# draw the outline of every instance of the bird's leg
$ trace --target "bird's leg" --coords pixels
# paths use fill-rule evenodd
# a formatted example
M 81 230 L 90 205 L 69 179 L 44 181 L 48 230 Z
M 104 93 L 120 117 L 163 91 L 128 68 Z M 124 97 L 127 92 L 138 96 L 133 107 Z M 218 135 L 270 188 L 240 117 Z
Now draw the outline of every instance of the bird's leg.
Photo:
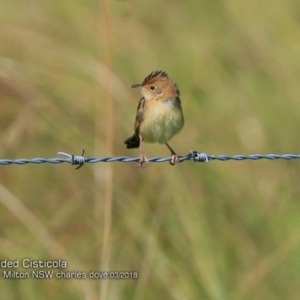
M 177 154 L 175 152 L 168 144 L 167 142 L 166 145 L 170 151 L 171 153 L 171 161 L 168 163 L 173 166 L 174 165 L 176 164 L 174 163 L 179 163 L 179 159 Z
M 148 160 L 146 156 L 142 154 L 142 145 L 143 139 L 141 135 L 139 135 L 140 142 L 139 153 L 140 158 L 139 162 L 139 166 L 137 167 L 145 168 L 145 166 L 148 162 Z

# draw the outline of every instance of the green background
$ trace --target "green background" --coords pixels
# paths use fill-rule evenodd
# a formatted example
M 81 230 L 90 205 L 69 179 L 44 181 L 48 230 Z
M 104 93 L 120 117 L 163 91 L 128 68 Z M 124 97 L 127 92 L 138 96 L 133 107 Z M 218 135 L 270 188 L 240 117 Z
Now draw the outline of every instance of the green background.
M 141 82 L 152 70 L 165 70 L 179 85 L 185 118 L 185 128 L 170 143 L 180 156 L 195 150 L 210 154 L 299 153 L 300 95 L 300 2 L 295 0 L 259 1 L 208 0 L 124 1 L 38 1 L 2 0 L 0 14 L 0 158 L 56 157 L 59 150 L 79 155 L 84 148 L 87 156 L 138 156 L 138 150 L 127 150 L 123 143 L 132 132 L 139 91 L 129 89 L 129 85 Z M 12 165 L 0 167 L 0 260 L 32 259 L 67 260 L 69 271 L 138 271 L 140 278 L 123 280 L 57 279 L 3 279 L 3 268 L 0 275 L 1 299 L 181 299 L 300 299 L 300 186 L 299 182 L 300 166 L 298 161 L 247 161 L 196 163 L 188 161 L 171 168 L 168 163 L 149 163 L 146 169 L 137 169 L 137 163 L 109 163 L 87 164 L 77 172 L 68 164 Z M 165 145 L 145 144 L 144 151 L 148 157 L 170 155 Z

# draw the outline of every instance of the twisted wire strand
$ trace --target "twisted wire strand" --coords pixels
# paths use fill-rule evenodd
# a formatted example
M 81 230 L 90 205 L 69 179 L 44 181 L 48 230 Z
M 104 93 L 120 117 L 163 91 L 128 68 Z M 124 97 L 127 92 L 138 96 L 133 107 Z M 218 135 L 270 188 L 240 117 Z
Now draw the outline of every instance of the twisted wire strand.
M 19 159 L 0 159 L 0 165 L 8 165 L 15 164 L 22 165 L 31 163 L 35 164 L 48 163 L 57 164 L 64 163 L 68 163 L 72 165 L 77 165 L 77 169 L 81 168 L 85 163 L 113 162 L 119 161 L 120 162 L 139 162 L 140 158 L 135 156 L 134 158 L 125 156 L 113 157 L 114 156 L 98 157 L 84 157 L 84 149 L 80 155 L 69 154 L 64 152 L 58 152 L 59 155 L 63 155 L 68 158 L 35 158 L 27 159 L 23 158 Z M 265 159 L 272 160 L 283 159 L 285 160 L 300 159 L 300 154 L 261 154 L 239 155 L 211 155 L 204 153 L 195 151 L 191 151 L 190 153 L 184 156 L 179 156 L 179 161 L 182 162 L 187 160 L 191 160 L 195 162 L 208 162 L 214 160 L 223 161 L 234 160 L 239 161 L 248 159 L 251 160 L 256 160 Z M 153 157 L 148 159 L 149 162 L 153 162 L 160 163 L 170 161 L 172 157 Z

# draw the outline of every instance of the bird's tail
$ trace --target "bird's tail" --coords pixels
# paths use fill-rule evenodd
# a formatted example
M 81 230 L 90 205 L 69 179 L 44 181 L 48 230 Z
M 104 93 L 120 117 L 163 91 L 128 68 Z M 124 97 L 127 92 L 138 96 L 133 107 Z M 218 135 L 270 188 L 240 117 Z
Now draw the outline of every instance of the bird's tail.
M 131 136 L 127 139 L 126 139 L 124 143 L 126 144 L 128 150 L 129 149 L 134 148 L 138 148 L 140 145 L 140 141 L 139 137 L 135 134 L 134 134 Z

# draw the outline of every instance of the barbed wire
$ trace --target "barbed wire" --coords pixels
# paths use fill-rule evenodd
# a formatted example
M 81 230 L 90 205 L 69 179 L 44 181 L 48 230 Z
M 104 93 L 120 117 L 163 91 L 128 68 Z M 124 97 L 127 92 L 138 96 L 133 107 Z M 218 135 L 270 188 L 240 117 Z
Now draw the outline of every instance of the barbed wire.
M 135 156 L 134 158 L 125 156 L 113 157 L 114 156 L 98 157 L 84 157 L 84 149 L 80 155 L 76 155 L 63 152 L 58 152 L 58 155 L 63 155 L 68 158 L 35 158 L 27 159 L 23 158 L 17 159 L 0 159 L 0 165 L 8 165 L 15 164 L 22 165 L 31 163 L 35 164 L 48 163 L 57 164 L 64 163 L 68 163 L 72 165 L 77 165 L 77 169 L 81 168 L 85 163 L 112 162 L 139 162 L 140 158 Z M 184 161 L 189 160 L 196 162 L 208 162 L 214 160 L 223 161 L 234 160 L 239 161 L 248 159 L 251 160 L 255 160 L 266 159 L 270 160 L 285 159 L 285 160 L 300 159 L 300 154 L 269 154 L 231 155 L 210 155 L 202 152 L 192 151 L 190 153 L 184 156 L 178 156 L 180 162 Z M 170 161 L 172 157 L 153 157 L 148 159 L 149 162 L 153 162 L 160 163 Z

